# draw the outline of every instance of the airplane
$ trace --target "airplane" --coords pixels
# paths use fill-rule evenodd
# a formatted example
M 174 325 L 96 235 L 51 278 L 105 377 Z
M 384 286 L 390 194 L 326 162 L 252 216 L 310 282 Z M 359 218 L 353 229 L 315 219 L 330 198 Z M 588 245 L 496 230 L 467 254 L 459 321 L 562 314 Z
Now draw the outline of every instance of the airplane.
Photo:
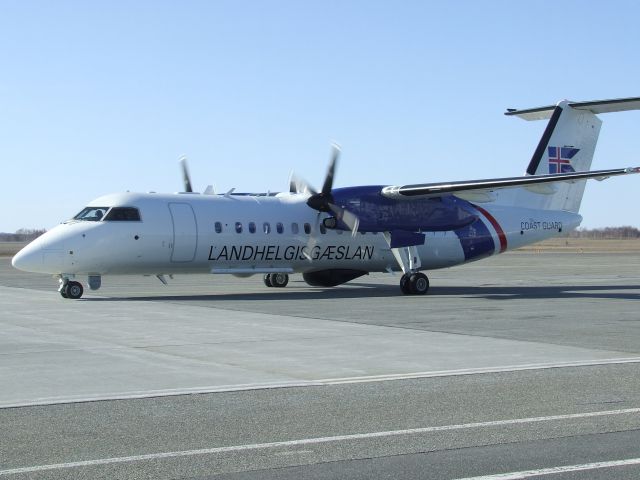
M 194 193 L 185 161 L 181 161 L 185 192 L 173 194 L 147 193 L 117 193 L 96 198 L 71 219 L 50 230 L 16 253 L 11 264 L 19 270 L 51 274 L 58 278 L 60 296 L 70 299 L 81 299 L 85 288 L 76 278 L 86 276 L 90 290 L 99 290 L 103 276 L 119 274 L 154 275 L 166 285 L 166 275 L 203 273 L 230 274 L 240 277 L 262 274 L 266 287 L 285 288 L 292 273 L 299 273 L 310 286 L 334 287 L 372 272 L 401 272 L 400 291 L 407 295 L 423 295 L 429 290 L 429 279 L 423 271 L 450 267 L 481 259 L 567 232 L 579 226 L 583 217 L 578 213 L 587 179 L 603 180 L 610 177 L 640 173 L 640 167 L 589 171 L 602 122 L 597 114 L 640 109 L 640 97 L 584 102 L 561 101 L 555 105 L 526 109 L 510 109 L 504 114 L 530 120 L 549 120 L 523 176 L 394 186 L 375 185 L 332 188 L 340 149 L 334 144 L 327 174 L 319 191 L 294 174 L 290 180 L 289 191 L 273 194 L 215 193 L 210 186 L 202 193 Z

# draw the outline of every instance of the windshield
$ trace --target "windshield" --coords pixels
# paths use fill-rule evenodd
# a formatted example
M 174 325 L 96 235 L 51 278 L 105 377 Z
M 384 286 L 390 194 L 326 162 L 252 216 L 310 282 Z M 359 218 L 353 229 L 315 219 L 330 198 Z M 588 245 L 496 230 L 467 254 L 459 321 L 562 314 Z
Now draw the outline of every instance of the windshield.
M 103 217 L 106 212 L 110 207 L 86 207 L 79 213 L 73 217 L 74 220 L 87 221 L 100 221 Z
M 140 214 L 138 209 L 133 207 L 113 207 L 104 219 L 104 221 L 140 221 Z

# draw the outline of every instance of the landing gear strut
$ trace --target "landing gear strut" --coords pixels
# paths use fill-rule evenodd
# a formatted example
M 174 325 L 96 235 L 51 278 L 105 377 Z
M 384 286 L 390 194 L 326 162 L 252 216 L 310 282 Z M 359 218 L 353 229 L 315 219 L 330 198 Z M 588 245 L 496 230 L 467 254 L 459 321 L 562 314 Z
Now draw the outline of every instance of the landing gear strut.
M 264 275 L 263 279 L 264 283 L 267 287 L 272 287 L 281 288 L 285 287 L 288 283 L 289 279 L 288 274 L 284 273 L 273 273 Z
M 78 299 L 82 297 L 83 293 L 83 287 L 81 283 L 74 281 L 70 281 L 67 279 L 63 279 L 65 280 L 61 280 L 61 285 L 59 291 L 63 298 L 74 299 Z
M 417 247 L 417 245 L 410 245 L 402 247 L 393 247 L 391 233 L 384 231 L 384 237 L 390 247 L 391 251 L 402 270 L 403 274 L 400 280 L 400 288 L 403 294 L 408 295 L 423 295 L 427 293 L 429 289 L 429 281 L 426 275 L 420 272 L 421 265 L 421 261 Z M 424 235 L 420 239 L 424 243 Z

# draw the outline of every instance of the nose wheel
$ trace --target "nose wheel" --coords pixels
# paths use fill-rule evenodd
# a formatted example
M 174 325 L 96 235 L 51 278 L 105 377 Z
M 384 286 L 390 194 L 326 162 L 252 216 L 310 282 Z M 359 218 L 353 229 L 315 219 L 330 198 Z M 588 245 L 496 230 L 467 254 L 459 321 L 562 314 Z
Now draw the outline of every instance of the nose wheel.
M 423 295 L 427 293 L 429 289 L 429 281 L 427 276 L 420 272 L 415 273 L 407 274 L 402 275 L 400 282 L 400 288 L 403 294 L 408 295 Z
M 63 298 L 74 299 L 78 299 L 82 297 L 83 293 L 83 287 L 81 283 L 74 281 L 64 281 L 61 286 L 62 287 L 58 290 Z

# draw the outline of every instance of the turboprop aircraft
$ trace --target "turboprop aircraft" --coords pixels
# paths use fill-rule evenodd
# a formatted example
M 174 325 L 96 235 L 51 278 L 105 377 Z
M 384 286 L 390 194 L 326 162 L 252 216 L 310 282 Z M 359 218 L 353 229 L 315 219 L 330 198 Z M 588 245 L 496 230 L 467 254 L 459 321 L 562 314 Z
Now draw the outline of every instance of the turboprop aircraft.
M 601 126 L 600 113 L 640 109 L 640 98 L 582 102 L 560 101 L 557 105 L 523 110 L 510 109 L 505 114 L 529 120 L 550 119 L 524 176 L 395 186 L 372 185 L 332 188 L 340 149 L 335 145 L 326 177 L 320 192 L 298 177 L 291 178 L 289 191 L 276 194 L 216 194 L 209 187 L 202 194 L 193 192 L 185 162 L 183 166 L 185 192 L 174 194 L 144 193 L 119 193 L 99 197 L 70 219 L 37 238 L 12 258 L 13 267 L 26 271 L 53 274 L 59 279 L 59 292 L 64 298 L 77 299 L 83 295 L 83 286 L 76 278 L 87 275 L 90 289 L 100 289 L 102 276 L 116 274 L 156 275 L 166 285 L 166 275 L 196 273 L 231 274 L 242 277 L 262 273 L 267 287 L 285 287 L 291 273 L 300 273 L 311 286 L 332 287 L 372 272 L 401 271 L 400 288 L 403 294 L 426 294 L 430 284 L 423 270 L 439 269 L 480 259 L 576 229 L 583 219 L 578 213 L 587 178 L 601 180 L 614 176 L 640 173 L 640 167 L 589 171 Z

